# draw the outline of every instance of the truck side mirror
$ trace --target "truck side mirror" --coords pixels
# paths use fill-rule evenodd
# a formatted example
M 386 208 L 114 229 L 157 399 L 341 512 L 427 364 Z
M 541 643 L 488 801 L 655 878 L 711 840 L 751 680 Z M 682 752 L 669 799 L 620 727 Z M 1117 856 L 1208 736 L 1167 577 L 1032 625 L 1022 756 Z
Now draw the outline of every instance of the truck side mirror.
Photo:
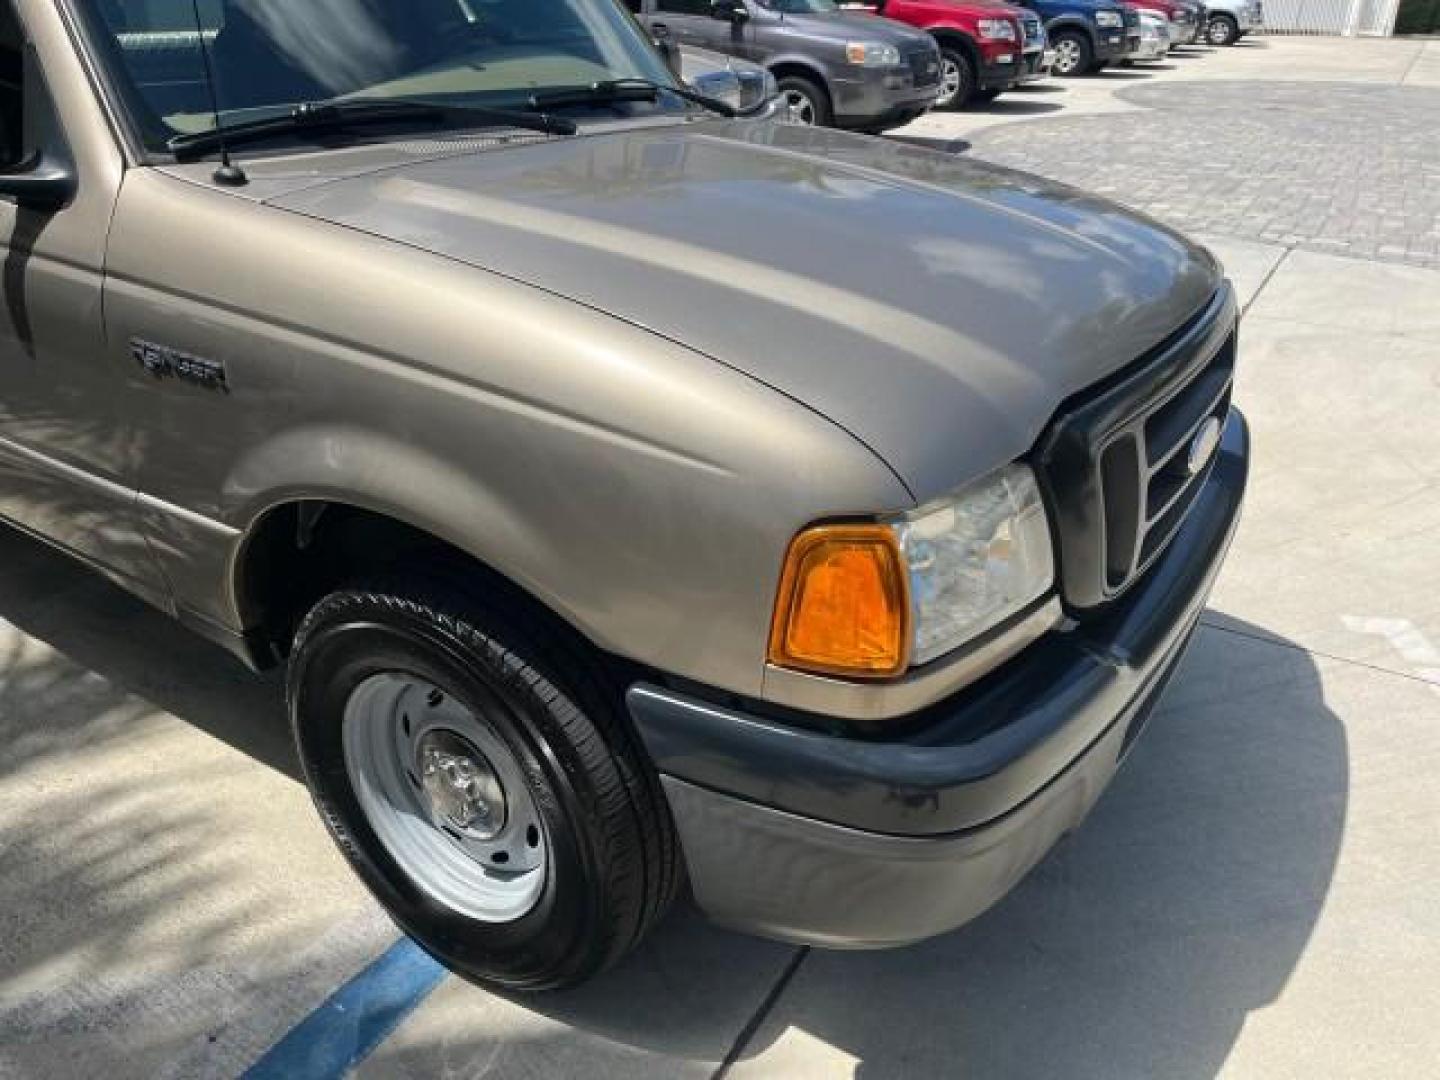
M 0 198 L 11 198 L 22 208 L 49 211 L 59 210 L 74 200 L 78 184 L 74 168 L 70 162 L 33 45 L 27 43 L 24 50 L 20 83 L 0 86 Z
M 750 13 L 743 0 L 712 0 L 711 7 L 711 14 L 713 18 L 738 24 L 747 21 L 750 17 Z
M 13 198 L 20 207 L 49 211 L 58 210 L 68 205 L 74 198 L 77 186 L 75 175 L 70 165 L 38 155 L 14 167 L 0 172 L 0 197 Z

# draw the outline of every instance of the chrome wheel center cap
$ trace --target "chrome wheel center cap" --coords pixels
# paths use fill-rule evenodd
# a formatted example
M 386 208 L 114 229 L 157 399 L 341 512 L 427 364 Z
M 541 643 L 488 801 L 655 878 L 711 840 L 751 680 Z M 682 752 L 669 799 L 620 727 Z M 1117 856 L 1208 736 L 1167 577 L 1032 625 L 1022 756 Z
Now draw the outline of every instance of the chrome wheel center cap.
M 428 731 L 419 741 L 417 748 L 417 763 L 421 784 L 432 818 L 437 825 L 458 830 L 473 838 L 484 840 L 493 838 L 503 829 L 506 818 L 506 803 L 503 786 L 481 751 L 457 734 L 443 729 Z

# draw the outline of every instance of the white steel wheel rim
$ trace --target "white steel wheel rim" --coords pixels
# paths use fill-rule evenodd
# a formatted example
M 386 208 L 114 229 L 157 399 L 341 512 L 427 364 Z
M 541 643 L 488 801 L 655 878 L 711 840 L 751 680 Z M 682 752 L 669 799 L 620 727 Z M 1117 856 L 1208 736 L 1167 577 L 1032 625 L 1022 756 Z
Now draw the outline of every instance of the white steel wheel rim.
M 492 924 L 511 923 L 533 910 L 547 879 L 549 857 L 543 824 L 517 759 L 490 725 L 457 700 L 421 678 L 399 673 L 384 673 L 367 678 L 351 693 L 342 718 L 342 744 L 347 773 L 362 811 L 381 844 L 403 871 L 435 901 L 469 918 Z
M 812 126 L 816 123 L 816 115 L 815 104 L 808 95 L 798 89 L 790 88 L 785 90 L 783 96 L 791 122 L 803 125 Z

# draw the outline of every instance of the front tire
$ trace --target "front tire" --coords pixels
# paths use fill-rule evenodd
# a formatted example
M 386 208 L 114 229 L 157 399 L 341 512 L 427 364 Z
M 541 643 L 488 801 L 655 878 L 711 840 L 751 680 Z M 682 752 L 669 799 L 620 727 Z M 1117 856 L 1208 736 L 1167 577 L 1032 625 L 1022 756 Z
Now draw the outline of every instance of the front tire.
M 1232 16 L 1222 14 L 1211 17 L 1207 24 L 1206 31 L 1206 40 L 1208 44 L 1218 47 L 1232 46 L 1240 37 L 1237 21 Z
M 792 123 L 808 126 L 831 126 L 833 119 L 829 98 L 824 89 L 813 81 L 802 76 L 789 75 L 777 80 L 777 86 L 782 100 L 789 111 L 789 118 Z
M 326 826 L 356 872 L 403 930 L 443 963 L 464 976 L 518 990 L 554 989 L 582 982 L 627 954 L 663 916 L 677 890 L 681 860 L 660 786 L 601 677 L 530 611 L 464 599 L 463 584 L 409 580 L 343 590 L 323 599 L 304 620 L 296 640 L 287 686 L 291 721 L 307 783 Z
M 975 93 L 978 79 L 973 62 L 962 50 L 949 46 L 941 46 L 941 92 L 934 104 L 934 109 L 961 109 L 970 101 Z
M 1051 73 L 1060 77 L 1074 77 L 1090 72 L 1095 62 L 1092 47 L 1087 37 L 1081 32 L 1070 30 L 1062 30 L 1054 36 L 1055 60 Z

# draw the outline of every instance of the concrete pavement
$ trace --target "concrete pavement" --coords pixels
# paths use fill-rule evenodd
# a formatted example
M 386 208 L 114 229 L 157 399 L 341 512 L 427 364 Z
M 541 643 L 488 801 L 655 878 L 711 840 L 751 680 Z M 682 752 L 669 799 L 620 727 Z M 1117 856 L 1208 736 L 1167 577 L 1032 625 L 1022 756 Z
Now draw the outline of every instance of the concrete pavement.
M 1222 221 L 1202 237 L 1225 261 L 1246 303 L 1238 400 L 1252 421 L 1257 456 L 1246 520 L 1191 655 L 1134 756 L 1088 822 L 1004 902 L 965 930 L 907 950 L 862 955 L 805 951 L 728 934 L 683 911 L 621 969 L 574 994 L 513 1000 L 449 978 L 359 1067 L 364 1076 L 712 1076 L 723 1064 L 739 1076 L 1274 1077 L 1427 1075 L 1440 1057 L 1431 1006 L 1440 992 L 1440 784 L 1440 424 L 1440 270 L 1338 256 L 1239 232 Z M 333 852 L 296 777 L 275 682 L 253 680 L 222 655 L 33 542 L 0 529 L 0 1060 L 0 1076 L 233 1076 L 392 943 L 396 935 Z M 1070 122 L 1075 109 L 1137 114 L 1151 106 L 1115 88 L 1199 80 L 1339 81 L 1363 87 L 1440 86 L 1434 43 L 1270 40 L 1258 47 L 1204 55 L 1149 78 L 1082 81 L 1036 99 L 1065 98 L 1066 112 L 926 118 L 921 137 L 975 139 L 975 153 Z M 1139 181 L 1152 163 L 1143 144 L 1123 165 Z M 1416 119 L 1440 143 L 1440 114 Z

